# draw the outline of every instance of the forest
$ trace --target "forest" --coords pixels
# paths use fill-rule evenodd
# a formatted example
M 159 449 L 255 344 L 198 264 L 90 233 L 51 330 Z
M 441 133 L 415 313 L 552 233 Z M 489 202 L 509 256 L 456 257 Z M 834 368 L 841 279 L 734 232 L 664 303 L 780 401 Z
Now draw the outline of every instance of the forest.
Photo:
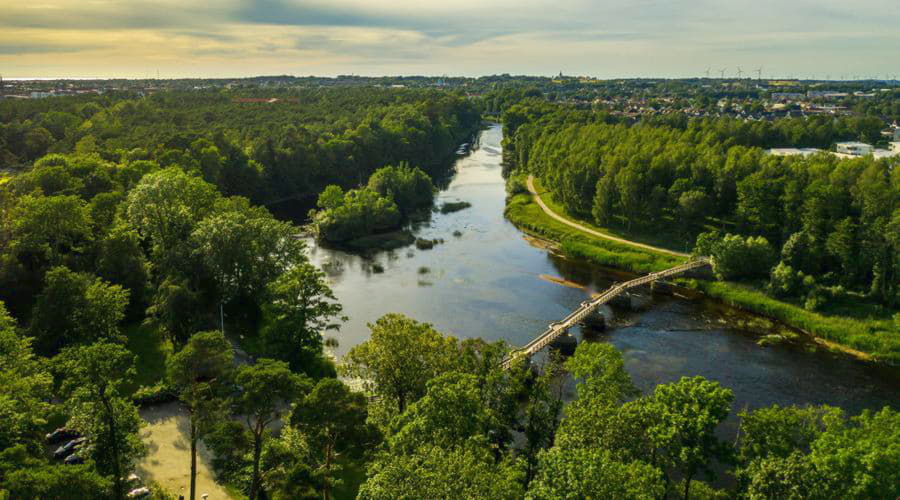
M 870 156 L 844 160 L 826 152 L 804 157 L 767 155 L 763 147 L 830 147 L 834 142 L 877 134 L 884 124 L 865 117 L 790 118 L 772 121 L 749 121 L 730 118 L 661 117 L 631 122 L 600 112 L 572 110 L 533 98 L 511 106 L 504 115 L 504 158 L 510 167 L 536 176 L 569 215 L 634 236 L 653 235 L 654 241 L 667 247 L 713 256 L 718 278 L 752 285 L 774 297 L 812 310 L 891 318 L 900 302 L 900 173 L 898 157 L 877 160 Z M 887 361 L 900 359 L 900 332 L 879 326 L 858 336 L 858 345 Z
M 891 498 L 900 495 L 900 415 L 889 408 L 853 415 L 825 406 L 743 409 L 737 443 L 720 438 L 721 424 L 733 413 L 731 390 L 703 377 L 681 378 L 641 395 L 624 369 L 622 355 L 610 345 L 584 342 L 566 362 L 552 354 L 538 370 L 523 362 L 504 371 L 499 365 L 512 346 L 477 339 L 460 340 L 398 313 L 373 321 L 369 340 L 352 347 L 339 367 L 325 355 L 326 336 L 346 320 L 323 272 L 309 262 L 297 226 L 274 218 L 262 203 L 286 197 L 317 197 L 319 210 L 312 215 L 327 239 L 340 240 L 395 226 L 400 219 L 434 204 L 433 181 L 427 169 L 448 155 L 480 122 L 479 105 L 450 92 L 348 88 L 303 90 L 266 103 L 237 102 L 227 93 L 206 91 L 161 93 L 146 97 L 80 97 L 1 103 L 3 164 L 10 169 L 0 185 L 0 498 L 127 498 L 137 464 L 151 451 L 141 437 L 141 409 L 176 400 L 184 411 L 191 500 L 200 496 L 195 484 L 201 447 L 210 451 L 216 480 L 236 498 L 521 498 Z M 768 185 L 786 197 L 781 178 L 801 174 L 801 164 L 766 159 L 751 143 L 724 147 L 717 138 L 695 145 L 688 138 L 703 136 L 695 126 L 625 125 L 536 102 L 511 106 L 507 120 L 510 160 L 561 187 L 560 198 L 573 212 L 641 226 L 653 215 L 665 220 L 689 192 L 716 213 L 733 236 L 706 235 L 698 240 L 725 255 L 735 246 L 782 248 L 799 232 L 829 248 L 839 248 L 829 226 L 777 225 L 789 219 L 770 202 Z M 895 226 L 896 177 L 883 162 L 834 162 L 823 156 L 809 160 L 816 176 L 793 178 L 790 201 L 849 224 L 858 236 Z M 848 243 L 873 252 L 857 262 L 852 281 L 823 281 L 889 304 L 896 299 L 896 262 L 879 255 L 897 244 L 889 230 Z M 711 163 L 654 160 L 654 148 L 630 136 L 637 129 L 688 158 L 707 158 Z M 587 153 L 608 150 L 595 140 L 574 140 L 587 132 L 646 154 L 600 160 Z M 804 239 L 772 271 L 821 272 L 802 265 Z M 653 213 L 628 197 L 647 186 L 660 200 Z M 600 196 L 607 160 L 615 167 L 615 197 Z M 148 496 L 168 500 L 176 495 L 148 481 Z M 684 233 L 694 235 L 706 230 L 698 212 Z M 818 180 L 822 184 L 819 202 L 800 189 Z M 574 401 L 563 401 L 570 375 L 577 383 Z M 808 265 L 841 266 L 840 253 Z M 553 149 L 566 139 L 592 149 Z M 756 161 L 774 163 L 755 181 Z M 845 205 L 831 206 L 826 196 L 846 197 Z M 670 179 L 650 185 L 650 171 Z M 594 163 L 576 163 L 569 150 Z
M 217 186 L 224 196 L 242 195 L 259 204 L 291 198 L 314 199 L 327 184 L 337 184 L 346 189 L 362 183 L 379 167 L 404 161 L 428 170 L 442 163 L 460 142 L 481 125 L 477 105 L 456 93 L 434 91 L 368 88 L 248 89 L 244 91 L 204 90 L 161 92 L 144 97 L 123 92 L 92 96 L 61 97 L 36 100 L 0 99 L 0 166 L 22 169 L 47 154 L 57 153 L 96 158 L 108 166 L 150 161 L 162 167 L 176 166 L 201 175 L 203 179 Z

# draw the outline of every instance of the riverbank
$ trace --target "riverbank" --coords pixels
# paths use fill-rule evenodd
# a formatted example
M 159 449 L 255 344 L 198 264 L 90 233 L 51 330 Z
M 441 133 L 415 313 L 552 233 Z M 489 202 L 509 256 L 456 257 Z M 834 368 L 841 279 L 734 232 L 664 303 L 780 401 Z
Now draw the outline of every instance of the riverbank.
M 771 298 L 761 291 L 742 284 L 691 279 L 678 279 L 680 284 L 697 290 L 732 307 L 771 318 L 808 335 L 825 348 L 847 354 L 861 360 L 893 365 L 900 364 L 900 333 L 894 321 L 870 318 L 864 320 L 848 317 L 811 312 L 797 306 Z M 638 273 L 646 273 L 660 271 L 684 261 L 683 253 L 672 251 L 648 249 L 649 245 L 630 243 L 620 237 L 600 238 L 586 230 L 592 225 L 574 219 L 552 203 L 545 201 L 542 206 L 535 201 L 540 198 L 526 192 L 518 192 L 507 199 L 505 214 L 510 221 L 522 230 L 539 237 L 557 242 L 560 250 L 566 256 L 581 259 L 601 265 Z M 558 217 L 553 217 L 544 210 L 554 212 Z M 523 177 L 516 181 L 526 185 Z

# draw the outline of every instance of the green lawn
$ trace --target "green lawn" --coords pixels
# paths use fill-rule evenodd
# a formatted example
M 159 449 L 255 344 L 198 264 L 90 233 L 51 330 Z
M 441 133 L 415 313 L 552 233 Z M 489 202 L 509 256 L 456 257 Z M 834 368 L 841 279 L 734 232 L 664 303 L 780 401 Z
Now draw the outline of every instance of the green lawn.
M 136 368 L 137 372 L 131 392 L 142 386 L 152 386 L 161 380 L 164 376 L 166 359 L 173 350 L 171 343 L 163 337 L 158 330 L 141 324 L 131 324 L 124 329 L 127 339 L 126 347 L 136 355 Z

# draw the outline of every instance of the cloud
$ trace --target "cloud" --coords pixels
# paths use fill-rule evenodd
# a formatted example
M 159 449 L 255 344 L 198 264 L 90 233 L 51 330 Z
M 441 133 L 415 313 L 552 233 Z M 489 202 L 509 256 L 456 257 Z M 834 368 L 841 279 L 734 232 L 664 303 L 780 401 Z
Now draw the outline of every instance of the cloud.
M 559 72 L 605 76 L 674 76 L 700 74 L 706 67 L 728 65 L 762 66 L 807 72 L 897 71 L 884 65 L 897 62 L 900 16 L 893 0 L 791 0 L 478 0 L 216 0 L 212 2 L 182 0 L 6 0 L 0 20 L 0 60 L 6 71 L 28 71 L 30 76 L 43 65 L 45 72 L 84 74 L 84 67 L 128 77 L 130 72 L 160 67 L 171 75 L 213 76 L 251 75 L 263 73 L 335 74 L 352 72 L 375 74 L 432 73 L 480 74 L 501 72 L 551 74 Z

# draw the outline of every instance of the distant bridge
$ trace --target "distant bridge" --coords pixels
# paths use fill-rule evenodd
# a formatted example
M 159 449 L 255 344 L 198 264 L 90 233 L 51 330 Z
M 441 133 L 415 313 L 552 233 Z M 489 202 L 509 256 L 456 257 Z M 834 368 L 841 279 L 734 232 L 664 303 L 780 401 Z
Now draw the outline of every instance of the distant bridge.
M 513 351 L 505 357 L 501 364 L 503 369 L 508 368 L 513 362 L 524 357 L 530 357 L 544 348 L 590 315 L 601 305 L 606 303 L 629 289 L 636 287 L 697 268 L 710 265 L 710 259 L 703 257 L 663 271 L 649 274 L 614 286 L 591 299 L 581 303 L 580 307 L 558 322 L 551 323 L 548 328 L 525 346 Z

